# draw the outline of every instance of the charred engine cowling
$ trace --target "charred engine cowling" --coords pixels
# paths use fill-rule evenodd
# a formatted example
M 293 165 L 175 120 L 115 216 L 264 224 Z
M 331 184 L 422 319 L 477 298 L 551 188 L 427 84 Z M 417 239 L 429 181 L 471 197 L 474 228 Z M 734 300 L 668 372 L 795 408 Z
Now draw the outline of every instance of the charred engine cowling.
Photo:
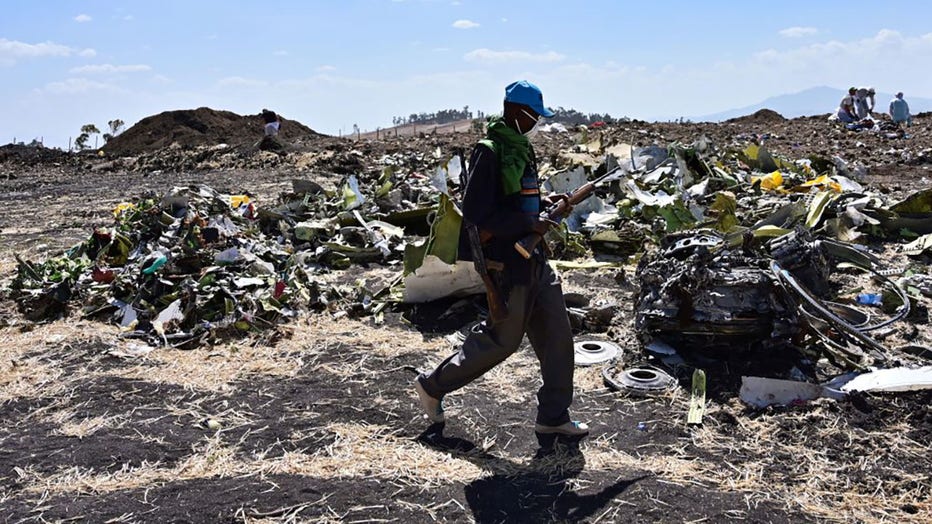
M 769 256 L 779 264 L 782 268 L 787 270 L 802 284 L 816 296 L 824 297 L 829 294 L 830 265 L 818 239 L 814 241 L 807 229 L 797 229 L 785 235 L 773 239 L 766 245 Z
M 636 303 L 635 329 L 643 343 L 659 338 L 681 350 L 713 353 L 765 349 L 790 345 L 803 331 L 795 306 L 782 291 L 769 268 L 770 261 L 776 259 L 782 267 L 793 268 L 794 274 L 811 289 L 828 290 L 828 265 L 817 244 L 803 231 L 793 232 L 770 244 L 754 246 L 754 239 L 749 236 L 732 248 L 721 233 L 711 230 L 696 230 L 667 235 L 658 251 L 641 259 L 636 273 L 640 288 Z

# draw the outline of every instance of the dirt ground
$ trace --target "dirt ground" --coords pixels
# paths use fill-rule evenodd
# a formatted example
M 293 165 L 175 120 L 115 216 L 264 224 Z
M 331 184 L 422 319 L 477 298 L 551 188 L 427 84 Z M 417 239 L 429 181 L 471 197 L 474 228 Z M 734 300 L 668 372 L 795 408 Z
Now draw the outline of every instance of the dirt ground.
M 932 392 L 857 395 L 845 401 L 822 399 L 798 406 L 752 410 L 738 400 L 736 376 L 755 365 L 745 356 L 706 363 L 710 392 L 703 425 L 687 427 L 688 385 L 656 397 L 629 397 L 605 387 L 599 366 L 576 368 L 574 417 L 591 423 L 593 434 L 579 442 L 539 441 L 532 430 L 539 367 L 527 347 L 474 383 L 446 398 L 446 426 L 430 426 L 419 410 L 411 383 L 417 370 L 430 368 L 455 349 L 456 337 L 476 320 L 478 308 L 447 301 L 388 309 L 384 323 L 319 313 L 285 325 L 277 336 L 258 336 L 189 351 L 140 347 L 119 337 L 119 327 L 72 316 L 46 323 L 25 322 L 8 299 L 0 304 L 0 520 L 7 522 L 728 522 L 929 522 L 932 518 Z M 260 202 L 273 202 L 294 177 L 311 177 L 326 186 L 354 168 L 352 150 L 367 158 L 411 148 L 410 141 L 354 142 L 322 137 L 302 153 L 313 157 L 301 168 L 256 153 L 265 164 L 206 170 L 140 170 L 111 158 L 63 156 L 40 159 L 0 154 L 0 280 L 6 286 L 15 269 L 15 254 L 36 261 L 86 239 L 93 227 L 109 224 L 115 204 L 148 190 L 161 195 L 172 186 L 205 183 L 224 193 L 250 192 Z M 871 167 L 871 186 L 895 195 L 926 186 L 932 118 L 918 118 L 910 139 L 891 140 L 836 128 L 814 118 L 790 120 L 759 115 L 724 124 L 621 124 L 610 131 L 630 143 L 665 143 L 707 135 L 722 144 L 766 133 L 771 149 L 787 155 L 836 154 Z M 645 360 L 633 332 L 634 268 L 564 271 L 564 290 L 618 305 L 618 312 L 607 332 L 577 332 L 577 339 L 612 340 L 623 349 L 625 365 Z M 893 337 L 929 346 L 927 313 L 902 321 Z M 475 138 L 466 134 L 421 138 L 415 147 L 425 151 L 463 147 Z M 347 270 L 353 278 L 389 280 L 398 268 L 372 265 Z M 566 143 L 546 135 L 536 140 L 543 155 L 553 154 Z

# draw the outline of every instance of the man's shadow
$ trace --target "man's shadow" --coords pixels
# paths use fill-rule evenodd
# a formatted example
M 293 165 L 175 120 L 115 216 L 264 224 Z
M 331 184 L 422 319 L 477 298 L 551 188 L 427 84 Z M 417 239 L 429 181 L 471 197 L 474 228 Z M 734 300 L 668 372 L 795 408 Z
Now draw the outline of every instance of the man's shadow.
M 469 461 L 495 474 L 472 482 L 464 488 L 465 497 L 477 522 L 514 522 L 579 521 L 595 515 L 617 496 L 648 475 L 617 481 L 592 495 L 578 495 L 567 481 L 579 475 L 585 465 L 585 459 L 579 448 L 580 439 L 537 435 L 540 446 L 529 465 L 518 463 L 493 455 L 478 448 L 474 443 L 462 438 L 443 436 L 444 423 L 430 425 L 416 440 L 428 446 Z

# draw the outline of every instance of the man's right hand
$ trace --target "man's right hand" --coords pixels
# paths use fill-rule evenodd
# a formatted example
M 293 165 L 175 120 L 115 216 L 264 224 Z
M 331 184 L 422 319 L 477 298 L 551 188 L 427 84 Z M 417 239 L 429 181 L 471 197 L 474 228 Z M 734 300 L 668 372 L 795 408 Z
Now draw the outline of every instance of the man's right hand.
M 557 223 L 551 220 L 541 218 L 537 220 L 532 226 L 532 230 L 539 235 L 544 236 L 548 232 L 550 228 L 558 225 Z

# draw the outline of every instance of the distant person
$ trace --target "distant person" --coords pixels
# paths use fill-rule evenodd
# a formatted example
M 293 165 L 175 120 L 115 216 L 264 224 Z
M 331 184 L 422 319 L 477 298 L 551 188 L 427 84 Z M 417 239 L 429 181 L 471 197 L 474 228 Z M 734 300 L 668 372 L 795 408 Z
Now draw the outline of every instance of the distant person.
M 862 119 L 869 118 L 875 107 L 875 91 L 873 87 L 861 87 L 855 91 L 855 109 L 858 119 Z
M 848 92 L 848 95 L 843 98 L 840 103 L 836 115 L 839 122 L 848 123 L 856 122 L 858 119 L 855 109 L 855 97 L 857 90 L 855 87 L 851 87 Z
M 275 112 L 263 109 L 261 114 L 264 124 L 264 128 L 265 136 L 272 137 L 276 136 L 278 134 L 280 127 L 280 120 L 278 116 Z
M 895 96 L 895 98 L 891 100 L 889 107 L 889 113 L 893 122 L 897 124 L 903 123 L 905 122 L 907 126 L 911 126 L 911 117 L 908 103 L 904 100 L 904 96 L 903 92 L 898 92 Z

